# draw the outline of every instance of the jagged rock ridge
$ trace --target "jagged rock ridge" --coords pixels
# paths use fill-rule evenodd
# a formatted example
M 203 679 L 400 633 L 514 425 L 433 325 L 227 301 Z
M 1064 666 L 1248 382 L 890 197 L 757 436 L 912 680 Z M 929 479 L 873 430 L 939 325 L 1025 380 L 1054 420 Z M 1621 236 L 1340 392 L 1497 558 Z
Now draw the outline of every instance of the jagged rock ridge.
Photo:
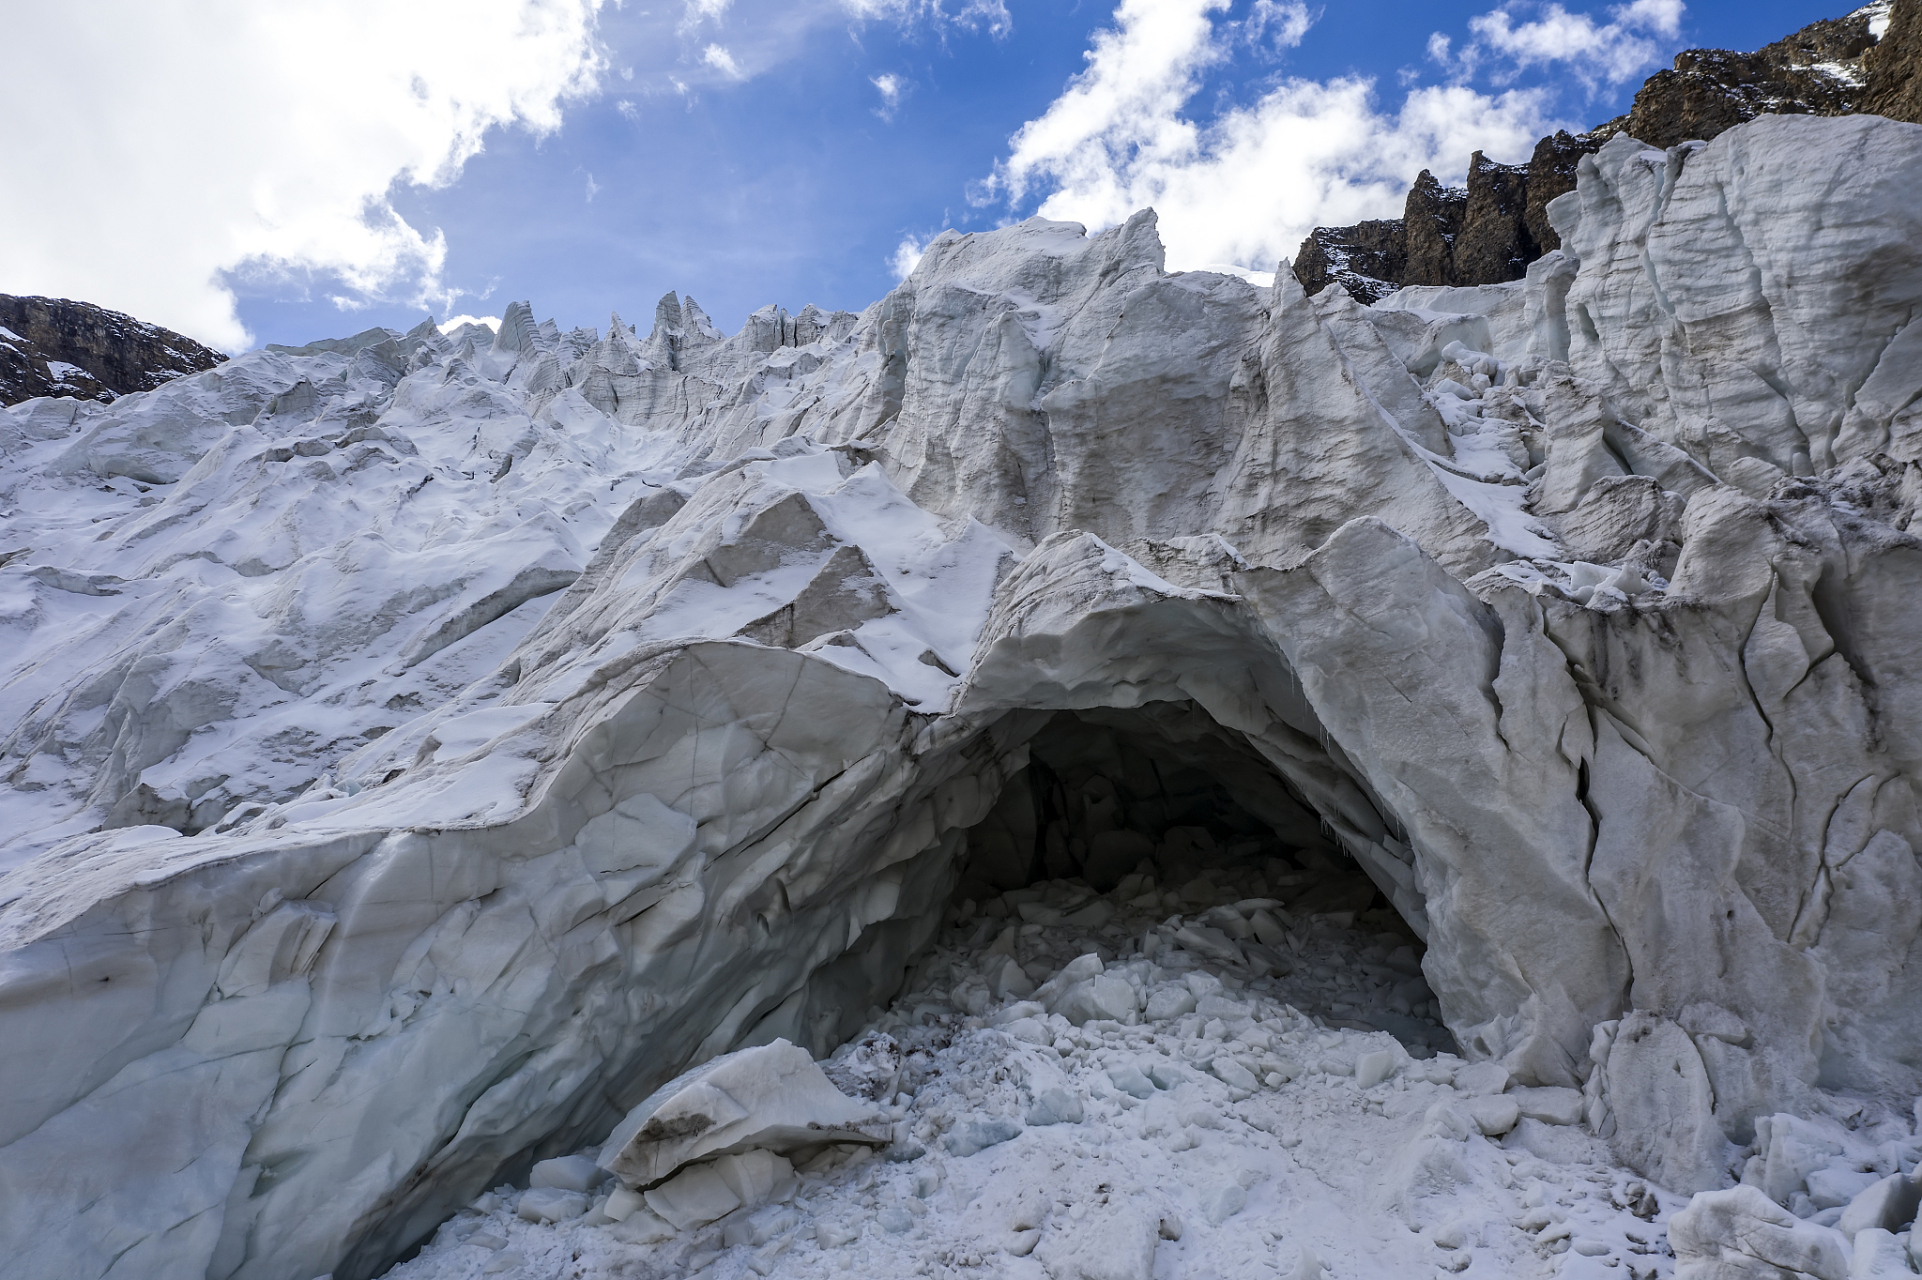
M 0 405 L 16 404 L 36 397 L 65 396 L 109 403 L 119 395 L 151 390 L 169 380 L 212 368 L 227 357 L 175 332 L 85 302 L 0 294 Z
M 652 328 L 562 331 L 515 303 L 498 331 L 419 329 L 256 353 L 111 404 L 41 399 L 0 412 L 11 555 L 0 571 L 7 872 L 0 890 L 0 1225 L 19 1276 L 374 1276 L 505 1172 L 597 1140 L 668 1077 L 735 1046 L 784 1038 L 819 1055 L 898 989 L 963 875 L 1019 878 L 1021 852 L 1090 881 L 1111 877 L 1154 806 L 1171 823 L 1218 778 L 1293 869 L 1352 864 L 1427 947 L 1421 968 L 1459 1047 L 1530 1086 L 1583 1090 L 1585 1122 L 1668 1189 L 1721 1187 L 1770 1163 L 1788 1111 L 1907 1109 L 1922 1088 L 1920 724 L 1922 541 L 1909 531 L 1922 491 L 1922 128 L 1878 118 L 1771 115 L 1666 153 L 1618 135 L 1548 210 L 1562 245 L 1509 285 L 1402 289 L 1378 306 L 1206 273 L 1168 274 L 1151 212 L 1096 236 L 1046 221 L 935 241 L 910 279 L 860 315 L 764 310 L 726 336 L 688 298 L 664 298 Z M 1072 777 L 1081 830 L 1054 821 L 1038 764 Z
M 1402 286 L 1473 286 L 1521 279 L 1528 264 L 1561 244 L 1545 213 L 1548 202 L 1574 189 L 1578 162 L 1621 132 L 1663 149 L 1690 140 L 1706 140 L 1762 114 L 1845 115 L 1861 111 L 1922 123 L 1922 98 L 1915 89 L 1922 0 L 1880 0 L 1840 18 L 1821 20 L 1753 53 L 1699 48 L 1678 53 L 1673 68 L 1649 76 L 1628 113 L 1579 136 L 1562 131 L 1539 140 L 1527 166 L 1501 166 L 1474 152 L 1465 188 L 1447 188 L 1425 169 L 1409 192 L 1403 218 L 1365 222 L 1351 227 L 1317 228 L 1305 239 L 1291 266 L 1309 295 L 1340 282 L 1358 301 L 1372 304 Z M 1880 55 L 1877 32 L 1887 25 Z

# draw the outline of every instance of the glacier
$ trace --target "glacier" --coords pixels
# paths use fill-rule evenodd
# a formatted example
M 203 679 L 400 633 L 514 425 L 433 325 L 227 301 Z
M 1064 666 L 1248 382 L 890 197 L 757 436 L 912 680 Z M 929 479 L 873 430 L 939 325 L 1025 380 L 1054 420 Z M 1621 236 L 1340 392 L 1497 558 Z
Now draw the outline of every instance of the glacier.
M 725 1051 L 784 1039 L 820 1058 L 868 1025 L 934 943 L 950 903 L 1073 876 L 1109 890 L 1217 787 L 1306 867 L 1359 869 L 1425 949 L 1420 967 L 1458 1051 L 1532 1089 L 1581 1090 L 1583 1126 L 1653 1184 L 1682 1195 L 1762 1182 L 1793 1116 L 1908 1104 L 1922 1089 L 1922 1005 L 1912 953 L 1921 925 L 1922 541 L 1907 530 L 1922 488 L 1922 125 L 1783 115 L 1662 151 L 1616 136 L 1549 208 L 1562 244 L 1511 285 L 1403 289 L 1375 306 L 1203 272 L 1166 273 L 1151 211 L 1098 235 L 1044 220 L 934 241 L 909 279 L 862 314 L 765 308 L 729 337 L 688 298 L 663 298 L 650 328 L 562 331 L 515 303 L 497 330 L 420 328 L 261 351 L 110 404 L 38 399 L 1 411 L 0 738 L 0 1230 L 18 1277 L 360 1278 L 381 1273 L 505 1175 L 594 1144 L 660 1084 Z M 1079 823 L 1038 823 L 1040 785 L 1074 768 Z

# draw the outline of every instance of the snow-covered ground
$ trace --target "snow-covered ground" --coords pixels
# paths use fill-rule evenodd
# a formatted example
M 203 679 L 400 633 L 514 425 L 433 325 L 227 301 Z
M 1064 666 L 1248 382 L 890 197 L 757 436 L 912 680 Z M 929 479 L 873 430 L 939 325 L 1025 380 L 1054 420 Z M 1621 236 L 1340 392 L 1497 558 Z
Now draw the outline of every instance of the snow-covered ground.
M 609 1181 L 590 1198 L 536 1197 L 522 1214 L 524 1189 L 503 1185 L 445 1224 L 419 1255 L 388 1273 L 396 1280 L 633 1277 L 1005 1276 L 1030 1280 L 1486 1276 L 1670 1276 L 1665 1220 L 1684 1202 L 1648 1188 L 1581 1125 L 1582 1096 L 1572 1090 L 1506 1090 L 1506 1072 L 1431 1047 L 1453 1043 L 1434 1021 L 1413 940 L 1382 911 L 1294 913 L 1258 888 L 1314 905 L 1249 868 L 1162 889 L 1137 875 L 1103 898 L 1077 882 L 1056 881 L 960 908 L 897 1002 L 828 1065 L 838 1082 L 892 1102 L 897 1141 L 879 1154 L 855 1145 L 796 1152 L 793 1188 L 705 1226 L 675 1231 L 645 1209 L 615 1223 L 606 1214 Z M 534 1204 L 557 1201 L 576 1217 L 535 1222 Z

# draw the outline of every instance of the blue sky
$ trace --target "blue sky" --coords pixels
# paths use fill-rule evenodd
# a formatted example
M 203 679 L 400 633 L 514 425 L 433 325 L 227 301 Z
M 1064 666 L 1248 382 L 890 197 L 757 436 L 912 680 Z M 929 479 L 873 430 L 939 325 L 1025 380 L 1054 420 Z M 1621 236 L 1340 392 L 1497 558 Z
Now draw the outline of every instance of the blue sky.
M 565 325 L 604 325 L 610 308 L 645 328 L 666 289 L 690 292 L 730 332 L 760 304 L 861 308 L 890 288 L 920 242 L 945 227 L 979 231 L 1038 211 L 1098 225 L 1155 203 L 1174 268 L 1218 264 L 1269 272 L 1311 224 L 1393 214 L 1414 171 L 1432 165 L 1459 176 L 1474 145 L 1514 162 L 1549 125 L 1590 126 L 1623 111 L 1644 76 L 1693 44 L 1750 49 L 1844 8 L 1774 1 L 1592 5 L 1260 0 L 626 0 L 423 0 L 410 20 L 361 0 L 321 0 L 324 21 L 264 23 L 237 0 L 79 0 L 64 19 L 6 0 L 26 47 L 93 43 L 100 85 L 57 83 L 100 100 L 52 137 L 11 142 L 10 171 L 47 173 L 50 199 L 0 208 L 0 291 L 60 293 L 119 307 L 222 344 L 302 341 L 379 324 L 408 328 L 427 313 L 488 315 L 520 297 Z M 0 97 L 49 91 L 26 74 Z M 152 10 L 173 7 L 172 23 L 142 28 Z

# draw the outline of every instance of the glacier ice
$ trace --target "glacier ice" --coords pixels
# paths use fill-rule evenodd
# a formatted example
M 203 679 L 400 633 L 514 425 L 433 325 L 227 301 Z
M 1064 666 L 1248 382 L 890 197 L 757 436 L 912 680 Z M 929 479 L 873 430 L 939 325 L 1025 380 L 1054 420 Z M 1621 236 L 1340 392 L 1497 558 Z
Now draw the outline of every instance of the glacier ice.
M 685 1165 L 708 1158 L 758 1150 L 777 1152 L 826 1143 L 886 1144 L 894 1138 L 890 1119 L 874 1107 L 861 1105 L 838 1091 L 807 1051 L 778 1038 L 770 1044 L 746 1048 L 710 1061 L 668 1083 L 634 1109 L 615 1128 L 600 1151 L 599 1164 L 634 1188 L 656 1185 Z
M 107 405 L 37 400 L 0 412 L 1 553 L 0 804 L 0 1226 L 13 1274 L 355 1280 L 378 1273 L 507 1173 L 597 1142 L 664 1082 L 728 1051 L 785 1042 L 821 1057 L 903 987 L 953 899 L 1081 878 L 1081 897 L 1014 902 L 1023 927 L 1104 926 L 1144 850 L 1193 839 L 1170 810 L 1146 834 L 1116 817 L 1213 784 L 1315 867 L 1353 862 L 1427 947 L 1419 972 L 1462 1052 L 1531 1092 L 1460 1121 L 1548 1151 L 1574 1111 L 1640 1172 L 1676 1193 L 1744 1185 L 1778 1208 L 1838 1157 L 1792 1123 L 1839 1094 L 1883 1100 L 1920 1093 L 1918 737 L 1922 358 L 1922 126 L 1781 115 L 1662 152 L 1615 138 L 1549 211 L 1564 244 L 1515 284 L 1399 294 L 1384 307 L 1164 267 L 1151 212 L 1099 235 L 1045 221 L 934 241 L 910 279 L 862 314 L 762 310 L 732 337 L 671 294 L 650 329 L 562 332 L 516 303 L 498 330 L 387 332 L 258 353 Z M 1033 974 L 999 960 L 973 976 L 1021 1037 L 1143 1017 L 1235 1022 L 1244 1003 L 1212 989 L 1139 991 L 1108 972 Z M 1292 946 L 1278 916 L 1223 915 L 1203 878 L 1169 888 L 1186 955 L 1277 973 Z M 1693 1228 L 1831 1267 L 1830 1245 L 1741 1198 L 1706 1203 Z M 1040 823 L 1039 778 L 1075 769 L 1073 822 Z M 1153 1250 L 1128 1225 L 1102 1269 L 1131 1274 Z

